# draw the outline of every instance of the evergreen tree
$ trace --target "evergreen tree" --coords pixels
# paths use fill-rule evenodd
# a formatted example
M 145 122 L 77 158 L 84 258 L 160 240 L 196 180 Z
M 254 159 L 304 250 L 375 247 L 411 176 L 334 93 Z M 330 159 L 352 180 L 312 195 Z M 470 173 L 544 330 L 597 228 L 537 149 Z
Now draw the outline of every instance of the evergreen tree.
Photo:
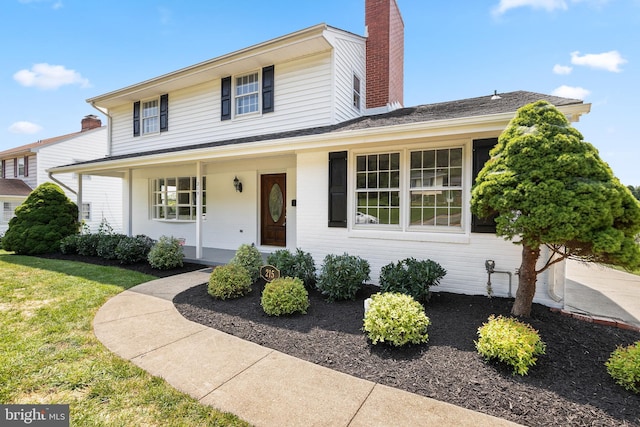
M 626 187 L 620 183 L 592 145 L 584 141 L 579 131 L 572 127 L 562 113 L 546 101 L 539 101 L 521 108 L 500 137 L 497 144 L 490 153 L 491 157 L 479 174 L 472 189 L 471 209 L 474 214 L 484 218 L 496 213 L 497 234 L 522 246 L 522 262 L 520 267 L 519 284 L 512 312 L 515 316 L 529 316 L 536 286 L 537 275 L 556 263 L 568 258 L 577 258 L 589 261 L 609 263 L 631 268 L 640 266 L 640 248 L 633 238 L 640 232 L 640 204 Z M 551 256 L 536 270 L 543 245 L 549 248 Z
M 28 255 L 58 252 L 61 238 L 77 233 L 79 229 L 77 205 L 69 199 L 58 185 L 51 183 L 44 183 L 33 190 L 24 202 L 15 210 L 15 216 L 10 220 L 8 228 L 2 240 L 2 245 L 5 250 Z

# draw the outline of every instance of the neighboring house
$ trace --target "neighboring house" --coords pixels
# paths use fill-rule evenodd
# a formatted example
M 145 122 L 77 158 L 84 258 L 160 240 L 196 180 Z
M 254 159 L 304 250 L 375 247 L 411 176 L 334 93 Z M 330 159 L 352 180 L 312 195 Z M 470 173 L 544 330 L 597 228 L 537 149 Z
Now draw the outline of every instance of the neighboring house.
M 448 271 L 438 290 L 472 294 L 485 294 L 487 281 L 486 260 L 495 260 L 495 270 L 513 273 L 520 264 L 521 248 L 495 236 L 493 221 L 479 221 L 470 214 L 470 191 L 475 176 L 488 157 L 488 152 L 519 107 L 542 98 L 552 102 L 574 122 L 591 107 L 578 100 L 521 91 L 407 108 L 403 108 L 403 51 L 404 25 L 395 0 L 366 1 L 367 38 L 321 24 L 87 100 L 110 118 L 109 156 L 56 168 L 51 172 L 114 176 L 124 178 L 125 231 L 130 234 L 169 235 L 185 239 L 185 248 L 191 259 L 215 261 L 215 249 L 234 250 L 243 243 L 255 243 L 262 252 L 299 248 L 311 253 L 319 267 L 326 255 L 348 253 L 366 258 L 372 266 L 372 282 L 377 282 L 381 267 L 404 258 L 434 259 Z M 563 294 L 563 265 L 540 277 L 536 301 L 558 306 L 553 292 Z M 507 295 L 509 276 L 495 273 L 491 279 L 495 295 Z
M 79 205 L 79 217 L 92 231 L 96 231 L 104 218 L 114 230 L 122 230 L 122 181 L 118 178 L 94 176 L 86 177 L 80 182 L 77 175 L 73 173 L 59 174 L 52 178 L 46 170 L 56 166 L 102 157 L 107 154 L 107 138 L 108 130 L 95 115 L 88 115 L 81 120 L 81 131 L 40 141 L 0 152 L 1 173 L 0 186 L 0 204 L 3 210 L 0 220 L 0 234 L 4 234 L 16 208 L 24 201 L 31 191 L 44 182 L 53 182 L 59 185 L 71 200 Z M 78 203 L 80 191 L 82 201 Z

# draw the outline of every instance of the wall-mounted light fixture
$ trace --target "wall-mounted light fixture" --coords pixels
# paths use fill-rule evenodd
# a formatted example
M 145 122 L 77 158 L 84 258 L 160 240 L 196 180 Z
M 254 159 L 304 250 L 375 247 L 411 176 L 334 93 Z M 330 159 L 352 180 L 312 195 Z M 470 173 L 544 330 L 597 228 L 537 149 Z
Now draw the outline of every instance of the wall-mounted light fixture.
M 238 178 L 236 176 L 233 181 L 234 189 L 235 187 L 236 192 L 242 192 L 242 184 Z

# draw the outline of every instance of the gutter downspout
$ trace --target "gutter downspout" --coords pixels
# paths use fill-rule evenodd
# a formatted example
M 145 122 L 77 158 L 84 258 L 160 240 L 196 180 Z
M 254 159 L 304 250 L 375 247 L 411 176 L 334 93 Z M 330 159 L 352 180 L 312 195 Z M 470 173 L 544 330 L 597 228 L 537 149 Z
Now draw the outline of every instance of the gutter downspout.
M 52 172 L 48 172 L 48 175 L 49 179 L 50 179 L 57 184 L 66 189 L 73 194 L 77 196 L 78 192 L 75 190 L 71 188 L 56 178 L 54 178 Z
M 89 103 L 91 106 L 102 114 L 106 116 L 108 121 L 107 124 L 108 140 L 108 144 L 106 156 L 111 156 L 112 152 L 112 118 L 109 114 L 98 107 L 96 106 L 94 102 Z

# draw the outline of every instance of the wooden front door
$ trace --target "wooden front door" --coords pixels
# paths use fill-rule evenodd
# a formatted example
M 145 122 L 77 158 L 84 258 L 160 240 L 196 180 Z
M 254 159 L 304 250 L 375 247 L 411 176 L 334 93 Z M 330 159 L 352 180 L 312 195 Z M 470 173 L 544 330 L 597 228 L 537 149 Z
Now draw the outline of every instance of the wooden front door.
M 261 176 L 261 245 L 286 247 L 286 174 L 270 174 Z

